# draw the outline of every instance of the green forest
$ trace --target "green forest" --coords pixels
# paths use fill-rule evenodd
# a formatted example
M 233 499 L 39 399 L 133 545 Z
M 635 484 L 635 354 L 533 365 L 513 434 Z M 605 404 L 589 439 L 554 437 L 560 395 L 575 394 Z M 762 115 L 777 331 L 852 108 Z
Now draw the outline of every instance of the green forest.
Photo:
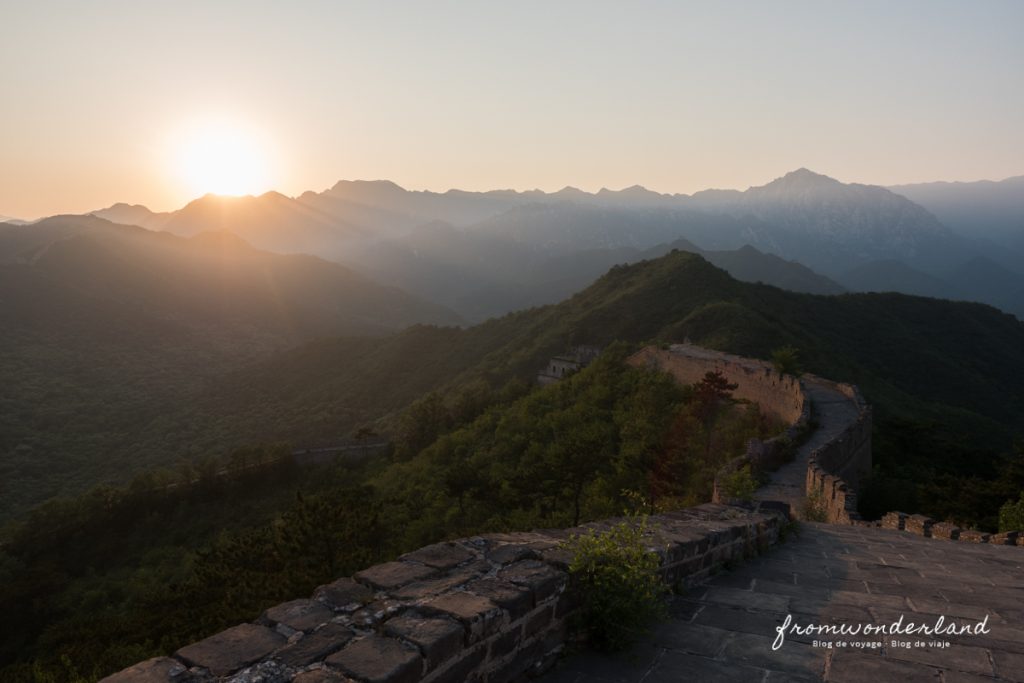
M 5 387 L 0 422 L 4 452 L 0 608 L 18 626 L 0 645 L 0 679 L 17 681 L 87 681 L 257 615 L 268 605 L 308 593 L 318 584 L 433 541 L 492 530 L 562 527 L 635 509 L 649 512 L 708 500 L 713 472 L 750 438 L 779 432 L 751 406 L 726 400 L 720 391 L 678 386 L 666 376 L 629 367 L 622 359 L 641 344 L 683 341 L 752 357 L 769 358 L 777 348 L 798 349 L 801 370 L 857 385 L 874 408 L 874 474 L 858 493 L 862 513 L 869 518 L 896 509 L 994 531 L 1024 490 L 1024 324 L 987 306 L 889 294 L 814 296 L 738 282 L 694 254 L 674 252 L 655 260 L 614 268 L 590 287 L 560 304 L 521 311 L 469 328 L 417 326 L 386 336 L 320 339 L 267 355 L 235 357 L 200 334 L 184 339 L 140 326 L 131 340 L 82 319 L 69 320 L 58 344 L 0 330 Z M 291 450 L 372 432 L 383 434 L 392 442 L 387 455 L 312 469 L 294 466 Z M 545 360 L 579 343 L 605 347 L 601 359 L 564 382 L 541 388 L 533 380 Z M 29 413 L 19 395 L 33 397 Z
M 280 445 L 238 451 L 226 462 L 207 462 L 203 468 L 137 477 L 127 488 L 100 487 L 76 499 L 47 503 L 13 528 L 0 554 L 0 608 L 21 626 L 3 645 L 0 679 L 16 681 L 89 681 L 147 657 L 164 653 L 229 625 L 253 618 L 269 605 L 310 592 L 317 585 L 436 540 L 484 532 L 572 525 L 637 509 L 669 509 L 709 500 L 714 472 L 752 437 L 768 438 L 784 426 L 761 416 L 756 405 L 732 401 L 728 386 L 712 377 L 693 387 L 680 386 L 667 374 L 628 366 L 624 360 L 631 347 L 617 343 L 590 367 L 557 384 L 524 392 L 514 388 L 484 397 L 427 395 L 403 414 L 395 450 L 388 459 L 299 468 Z

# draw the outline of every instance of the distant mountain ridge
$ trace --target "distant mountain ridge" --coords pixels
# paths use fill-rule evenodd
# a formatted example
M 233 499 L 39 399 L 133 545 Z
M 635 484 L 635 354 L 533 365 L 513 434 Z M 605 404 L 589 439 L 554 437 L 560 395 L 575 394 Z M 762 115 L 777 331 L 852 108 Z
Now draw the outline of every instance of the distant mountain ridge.
M 1009 247 L 1016 252 L 1018 259 L 1024 258 L 1024 174 L 999 181 L 955 182 L 940 182 L 900 185 L 889 188 L 926 208 L 935 215 L 946 225 L 963 235 L 991 242 L 1003 248 Z
M 280 255 L 254 249 L 233 232 L 205 232 L 188 238 L 113 223 L 97 217 L 63 216 L 46 219 L 28 227 L 0 227 L 0 274 L 13 291 L 24 292 L 25 302 L 9 296 L 7 303 L 17 308 L 20 303 L 37 310 L 36 319 L 85 295 L 92 298 L 93 314 L 108 307 L 120 317 L 136 315 L 190 325 L 201 320 L 226 327 L 241 324 L 294 341 L 330 333 L 381 333 L 419 322 L 454 323 L 460 319 L 452 312 L 401 291 L 371 282 L 338 264 L 307 255 Z M 51 301 L 44 297 L 55 288 L 64 293 Z
M 401 286 L 425 287 L 424 294 L 457 308 L 471 320 L 513 310 L 516 306 L 550 302 L 567 293 L 564 287 L 585 285 L 572 272 L 596 273 L 584 264 L 612 265 L 597 255 L 625 250 L 640 252 L 683 239 L 708 252 L 733 251 L 749 245 L 761 253 L 796 262 L 832 280 L 864 291 L 943 292 L 946 297 L 984 301 L 1024 316 L 1024 303 L 1013 298 L 1024 284 L 1024 237 L 1020 237 L 1021 259 L 1014 256 L 1016 233 L 1005 225 L 987 230 L 953 230 L 932 212 L 899 193 L 874 185 L 847 184 L 802 167 L 761 186 L 740 190 L 706 190 L 692 195 L 655 193 L 640 186 L 589 193 L 568 186 L 556 192 L 497 190 L 486 192 L 446 191 L 409 191 L 390 181 L 340 181 L 323 192 L 307 192 L 292 199 L 276 193 L 230 199 L 207 196 L 167 215 L 146 213 L 142 207 L 115 205 L 94 215 L 134 216 L 149 227 L 186 235 L 223 229 L 235 232 L 257 247 L 284 253 L 312 253 L 347 265 L 373 278 Z M 964 267 L 983 256 L 1006 272 L 999 278 L 987 278 L 984 286 L 964 281 Z M 546 260 L 570 264 L 560 286 L 539 265 Z M 1012 227 L 1017 205 L 1012 198 L 1000 204 Z M 1001 196 L 1012 194 L 1017 178 L 997 184 Z M 545 297 L 538 293 L 542 283 L 551 283 L 553 295 Z M 910 194 L 927 195 L 921 187 L 900 186 Z M 571 255 L 580 254 L 580 268 L 571 266 Z M 926 285 L 914 272 L 936 281 Z M 533 283 L 514 282 L 529 276 Z
M 161 230 L 170 219 L 173 212 L 153 212 L 144 205 L 138 204 L 117 203 L 104 209 L 91 212 L 91 215 L 122 225 L 137 225 L 152 230 Z

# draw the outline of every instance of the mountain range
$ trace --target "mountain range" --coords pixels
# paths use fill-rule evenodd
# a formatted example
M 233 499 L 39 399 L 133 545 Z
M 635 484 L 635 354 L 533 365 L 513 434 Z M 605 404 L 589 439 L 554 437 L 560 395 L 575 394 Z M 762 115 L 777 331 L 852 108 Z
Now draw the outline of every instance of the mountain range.
M 477 365 L 487 377 L 528 376 L 531 364 L 576 342 L 686 335 L 720 348 L 765 355 L 767 339 L 841 357 L 839 340 L 875 345 L 856 325 L 906 325 L 875 310 L 886 306 L 925 316 L 919 333 L 963 336 L 947 323 L 981 315 L 979 307 L 949 309 L 904 297 L 851 298 L 843 292 L 892 291 L 927 297 L 981 301 L 1024 316 L 1024 280 L 1009 243 L 993 254 L 994 239 L 1013 237 L 1012 222 L 961 234 L 920 205 L 886 188 L 847 184 L 801 169 L 759 188 L 667 196 L 636 187 L 616 192 L 409 192 L 387 181 L 341 182 L 323 193 L 230 198 L 207 195 L 174 212 L 154 213 L 142 206 L 116 205 L 87 216 L 57 216 L 26 225 L 0 223 L 0 487 L 1 514 L 133 467 L 162 464 L 257 439 L 330 440 L 388 414 Z M 669 287 L 617 292 L 632 285 L 613 274 L 652 263 L 676 263 L 684 251 L 708 268 L 686 267 L 705 278 L 688 277 Z M 816 361 L 837 377 L 851 367 L 873 367 L 869 356 L 842 365 Z M 793 333 L 824 324 L 845 331 L 833 339 Z M 603 297 L 631 303 L 611 313 L 588 286 L 598 280 Z M 678 298 L 682 307 L 667 314 L 644 297 Z M 943 364 L 947 354 L 969 364 L 963 349 L 947 349 L 927 361 Z M 968 407 L 983 401 L 985 393 L 963 385 Z M 783 290 L 832 297 L 788 300 Z M 421 345 L 445 347 L 441 357 L 428 354 Z M 832 319 L 831 306 L 858 323 Z M 456 328 L 491 319 L 465 335 Z M 713 292 L 695 300 L 686 287 Z M 295 399 L 267 399 L 287 389 Z M 992 310 L 992 325 L 1009 325 Z M 875 346 L 888 359 L 901 354 Z M 898 343 L 918 345 L 912 334 Z
M 292 199 L 276 193 L 241 198 L 203 197 L 174 212 L 159 214 L 138 206 L 116 205 L 93 213 L 98 216 L 183 235 L 228 229 L 258 247 L 283 253 L 311 253 L 344 264 L 382 283 L 405 287 L 451 307 L 470 320 L 480 320 L 525 306 L 557 301 L 615 263 L 629 261 L 645 251 L 683 239 L 704 251 L 733 251 L 749 245 L 760 253 L 796 262 L 852 291 L 893 291 L 984 302 L 1024 316 L 1024 251 L 1024 215 L 1017 178 L 997 183 L 919 185 L 894 188 L 844 183 L 803 168 L 747 191 L 707 190 L 689 196 L 660 194 L 638 187 L 589 193 L 571 187 L 559 191 L 423 192 L 406 190 L 388 181 L 342 181 L 322 193 L 308 192 Z
M 1024 323 L 986 306 L 891 294 L 810 295 L 738 281 L 696 254 L 672 249 L 660 257 L 613 267 L 588 287 L 559 303 L 516 312 L 470 327 L 419 325 L 381 336 L 327 336 L 272 349 L 251 341 L 276 330 L 250 318 L 240 327 L 213 324 L 217 316 L 183 332 L 172 306 L 107 304 L 100 285 L 79 297 L 58 289 L 36 288 L 34 296 L 53 292 L 40 306 L 54 311 L 32 316 L 30 306 L 17 306 L 0 321 L 0 371 L 6 379 L 0 394 L 0 518 L 9 517 L 47 498 L 149 468 L 172 466 L 253 443 L 286 442 L 296 446 L 337 442 L 366 425 L 389 434 L 402 429 L 401 411 L 433 391 L 452 397 L 481 385 L 494 392 L 510 382 L 529 382 L 544 360 L 574 344 L 690 340 L 711 347 L 763 358 L 784 344 L 798 347 L 807 370 L 860 384 L 877 406 L 879 420 L 929 419 L 971 437 L 976 448 L 1007 442 L 1011 433 L 1020 433 L 1024 404 L 1016 380 L 1024 370 Z M 190 244 L 190 240 L 152 233 L 152 239 Z M 940 457 L 931 467 L 953 467 Z M 231 250 L 247 248 L 228 239 Z
M 890 189 L 925 207 L 944 224 L 961 234 L 990 243 L 996 247 L 1009 248 L 1016 252 L 1015 258 L 1024 259 L 1024 182 L 1024 176 L 1018 176 L 999 181 L 957 182 L 939 182 L 893 186 Z

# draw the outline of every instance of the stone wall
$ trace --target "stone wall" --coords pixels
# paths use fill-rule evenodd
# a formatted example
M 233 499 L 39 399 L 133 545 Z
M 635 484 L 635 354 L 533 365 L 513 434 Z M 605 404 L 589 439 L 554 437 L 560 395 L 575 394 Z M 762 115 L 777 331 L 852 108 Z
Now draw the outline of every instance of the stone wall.
M 794 376 L 778 373 L 770 363 L 715 351 L 688 344 L 677 344 L 666 348 L 646 347 L 629 358 L 628 362 L 636 366 L 657 369 L 669 373 L 681 384 L 693 384 L 701 381 L 708 372 L 720 372 L 729 381 L 736 384 L 735 397 L 756 402 L 763 413 L 784 421 L 789 425 L 784 433 L 765 441 L 754 439 L 749 441 L 745 452 L 728 461 L 716 474 L 713 486 L 712 501 L 718 503 L 739 502 L 730 500 L 723 486 L 728 477 L 748 463 L 762 471 L 773 470 L 782 465 L 791 454 L 789 450 L 809 421 L 811 407 L 800 380 Z
M 570 557 L 561 543 L 573 534 L 606 528 L 621 520 L 609 520 L 575 529 L 486 535 L 432 545 L 317 588 L 311 598 L 290 601 L 266 610 L 255 622 L 239 625 L 177 650 L 172 656 L 150 659 L 104 679 L 101 683 L 195 683 L 217 681 L 236 683 L 371 683 L 501 683 L 526 680 L 547 670 L 569 639 L 569 620 L 580 607 L 566 570 Z M 708 504 L 648 518 L 648 547 L 659 554 L 662 574 L 671 585 L 688 586 L 703 580 L 726 565 L 755 555 L 777 542 L 785 514 L 770 510 L 753 512 L 723 505 Z
M 569 639 L 569 621 L 579 608 L 567 569 L 570 558 L 561 543 L 573 534 L 606 528 L 621 520 L 608 520 L 574 529 L 486 535 L 432 545 L 318 588 L 310 598 L 295 600 L 270 608 L 253 623 L 239 625 L 178 650 L 172 656 L 150 659 L 104 679 L 103 683 L 204 683 L 215 680 L 236 683 L 342 683 L 348 681 L 390 683 L 503 683 L 523 680 L 547 670 Z M 686 587 L 702 581 L 724 566 L 751 557 L 775 543 L 788 514 L 763 502 L 756 511 L 714 503 L 649 518 L 648 547 L 660 555 L 662 576 L 672 585 Z M 684 344 L 665 349 L 648 347 L 629 358 L 631 364 L 665 370 L 682 383 L 698 383 L 707 372 L 719 371 L 737 386 L 734 396 L 759 403 L 761 410 L 790 424 L 787 433 L 767 442 L 754 441 L 726 467 L 730 473 L 747 462 L 770 468 L 784 454 L 784 437 L 793 438 L 809 422 L 810 406 L 800 379 L 778 373 L 769 364 Z M 852 386 L 834 385 L 861 406 L 858 421 L 813 454 L 807 476 L 807 491 L 823 494 L 830 522 L 855 523 L 855 495 L 843 477 L 855 481 L 870 468 L 870 409 Z M 716 478 L 715 497 L 720 498 Z
M 779 373 L 770 363 L 710 350 L 688 344 L 675 344 L 666 349 L 650 346 L 643 349 L 629 358 L 627 362 L 635 366 L 655 368 L 669 373 L 683 384 L 693 384 L 701 381 L 707 372 L 720 371 L 727 380 L 738 385 L 734 393 L 735 397 L 758 403 L 762 411 L 788 424 L 796 423 L 805 412 L 805 396 L 799 380 L 792 376 Z
M 1024 547 L 1024 531 L 1011 531 L 993 534 L 970 529 L 964 529 L 950 522 L 938 522 L 931 518 L 920 514 L 911 515 L 897 511 L 892 511 L 883 516 L 878 525 L 883 528 L 905 531 L 920 536 L 948 541 L 956 541 L 970 543 L 987 543 L 997 545 L 1019 546 Z
M 858 405 L 858 418 L 828 443 L 812 452 L 808 462 L 806 478 L 806 493 L 809 499 L 817 503 L 825 521 L 830 523 L 847 524 L 858 523 L 862 519 L 857 511 L 855 487 L 870 474 L 872 463 L 871 446 L 872 416 L 871 409 L 854 386 L 828 382 Z M 818 382 L 827 382 L 817 378 Z

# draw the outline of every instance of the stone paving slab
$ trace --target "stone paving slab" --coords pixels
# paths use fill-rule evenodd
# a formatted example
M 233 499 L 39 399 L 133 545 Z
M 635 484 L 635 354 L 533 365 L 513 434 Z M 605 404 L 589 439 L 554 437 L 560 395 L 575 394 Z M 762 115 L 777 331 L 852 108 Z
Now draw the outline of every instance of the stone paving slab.
M 945 683 L 1024 682 L 1024 591 L 1017 587 L 1024 581 L 1024 553 L 1020 548 L 969 544 L 950 545 L 948 541 L 924 538 L 893 530 L 801 523 L 798 536 L 732 572 L 721 574 L 672 601 L 669 620 L 656 626 L 648 637 L 627 654 L 614 656 L 585 653 L 567 658 L 539 681 L 543 683 L 649 683 L 826 681 L 830 683 L 884 683 L 894 681 Z M 772 642 L 788 614 L 799 624 L 888 624 L 903 615 L 904 623 L 933 624 L 938 617 L 972 625 L 987 616 L 988 634 L 935 637 L 922 635 L 896 636 L 896 640 L 950 641 L 950 647 L 894 647 L 891 636 L 847 636 L 845 640 L 881 642 L 881 647 L 866 650 L 836 645 L 844 637 L 788 634 L 780 650 L 772 650 Z M 833 641 L 833 648 L 814 646 L 814 640 Z

